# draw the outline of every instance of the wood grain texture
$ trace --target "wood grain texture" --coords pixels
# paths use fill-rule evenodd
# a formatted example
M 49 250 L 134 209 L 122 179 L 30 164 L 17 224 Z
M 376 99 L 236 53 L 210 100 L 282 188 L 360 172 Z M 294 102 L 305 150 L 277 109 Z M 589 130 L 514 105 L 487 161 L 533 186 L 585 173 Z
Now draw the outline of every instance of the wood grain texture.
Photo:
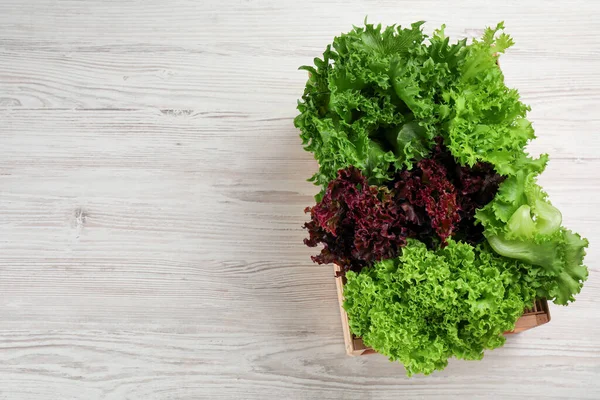
M 600 280 L 599 276 L 600 244 L 600 116 L 600 12 L 596 2 L 505 1 L 491 5 L 478 1 L 381 1 L 102 0 L 0 1 L 0 377 L 0 399 L 283 399 L 503 398 L 507 397 L 600 399 Z M 456 38 L 478 36 L 483 27 L 503 19 L 518 45 L 501 60 L 505 76 L 532 107 L 531 118 L 540 137 L 529 147 L 533 153 L 549 152 L 552 160 L 541 181 L 564 216 L 564 224 L 590 238 L 590 278 L 576 302 L 568 308 L 551 306 L 552 323 L 509 338 L 506 347 L 487 353 L 482 362 L 451 361 L 448 369 L 428 377 L 405 378 L 403 368 L 379 355 L 351 358 L 345 355 L 332 269 L 310 264 L 310 250 L 302 245 L 303 208 L 311 203 L 316 190 L 304 180 L 317 168 L 313 158 L 302 150 L 293 122 L 295 105 L 307 77 L 295 68 L 311 62 L 334 36 L 361 22 L 367 13 L 371 21 L 408 23 L 425 18 L 428 31 L 446 22 L 448 33 Z

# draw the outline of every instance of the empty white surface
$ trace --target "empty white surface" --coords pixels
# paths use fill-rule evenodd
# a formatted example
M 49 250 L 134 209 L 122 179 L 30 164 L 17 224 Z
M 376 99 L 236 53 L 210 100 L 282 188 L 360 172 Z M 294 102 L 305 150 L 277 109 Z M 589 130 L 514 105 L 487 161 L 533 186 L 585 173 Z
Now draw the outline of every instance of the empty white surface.
M 39 1 L 3 0 L 0 4 L 0 346 L 0 399 L 387 399 L 410 398 L 600 398 L 599 228 L 600 164 L 600 14 L 596 2 L 503 1 L 494 3 L 478 1 L 145 1 L 139 0 Z M 407 379 L 402 368 L 379 355 L 351 358 L 345 356 L 332 268 L 311 264 L 301 225 L 316 189 L 304 180 L 317 168 L 311 155 L 303 151 L 292 121 L 307 76 L 295 68 L 313 62 L 335 35 L 361 23 L 367 13 L 371 21 L 406 24 L 424 18 L 428 32 L 445 22 L 453 38 L 479 36 L 483 27 L 504 20 L 517 45 L 500 61 L 508 81 L 534 109 L 530 114 L 539 137 L 529 148 L 534 152 L 549 152 L 552 160 L 541 181 L 564 216 L 565 225 L 591 239 L 587 260 L 591 277 L 575 303 L 567 309 L 551 305 L 552 321 L 548 325 L 510 338 L 505 347 L 488 353 L 482 362 L 451 361 L 446 371 Z

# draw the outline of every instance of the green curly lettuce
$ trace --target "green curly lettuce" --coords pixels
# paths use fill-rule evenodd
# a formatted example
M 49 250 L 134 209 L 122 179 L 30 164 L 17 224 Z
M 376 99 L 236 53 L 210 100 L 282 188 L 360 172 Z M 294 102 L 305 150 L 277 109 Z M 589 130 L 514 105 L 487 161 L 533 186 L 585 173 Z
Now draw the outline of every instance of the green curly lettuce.
M 537 174 L 543 171 L 548 157 L 544 155 L 535 161 L 524 157 L 514 165 L 516 172 L 502 183 L 495 198 L 476 213 L 476 220 L 483 225 L 486 238 L 493 250 L 503 256 L 523 261 L 531 264 L 532 273 L 538 274 L 537 285 L 538 296 L 553 299 L 556 304 L 566 305 L 570 301 L 574 301 L 574 295 L 579 293 L 588 275 L 588 269 L 582 264 L 588 244 L 587 240 L 561 226 L 562 216 L 559 210 L 551 205 L 546 194 L 536 182 Z
M 441 110 L 438 103 L 442 100 L 441 94 L 459 79 L 459 68 L 467 41 L 450 44 L 442 29 L 435 32 L 428 43 L 421 29 L 422 22 L 418 22 L 405 29 L 393 25 L 382 30 L 381 25 L 376 26 L 368 24 L 363 28 L 356 27 L 350 32 L 337 37 L 320 58 L 314 60 L 315 67 L 305 66 L 300 68 L 310 73 L 302 99 L 297 106 L 300 112 L 294 123 L 301 131 L 301 137 L 306 150 L 313 152 L 319 163 L 319 170 L 310 180 L 324 187 L 335 177 L 338 170 L 351 165 L 361 169 L 371 184 L 380 184 L 391 178 L 396 170 L 411 167 L 413 162 L 428 156 L 443 121 L 448 121 L 450 117 L 447 107 Z
M 486 246 L 475 247 L 450 240 L 447 247 L 433 251 L 428 249 L 422 242 L 409 240 L 400 257 L 379 262 L 372 268 L 364 269 L 358 274 L 351 272 L 346 273 L 347 282 L 344 287 L 344 307 L 348 313 L 351 331 L 362 338 L 364 343 L 393 360 L 403 363 L 409 376 L 415 373 L 427 374 L 444 368 L 451 357 L 473 360 L 483 358 L 483 350 L 501 347 L 504 342 L 503 332 L 514 329 L 514 325 L 526 307 L 530 307 L 535 297 L 535 290 L 532 286 L 533 277 L 527 276 L 527 271 L 521 262 L 496 255 Z
M 517 90 L 508 88 L 505 84 L 503 74 L 497 64 L 498 56 L 515 43 L 506 33 L 496 34 L 505 28 L 502 22 L 493 29 L 487 28 L 481 40 L 475 40 L 466 49 L 461 67 L 461 75 L 456 87 L 451 89 L 445 96 L 453 113 L 452 118 L 445 132 L 445 141 L 455 157 L 463 165 L 473 165 L 480 160 L 493 164 L 500 174 L 507 175 L 511 173 L 511 164 L 520 158 L 527 142 L 535 137 L 531 124 L 525 117 L 530 108 L 521 102 Z

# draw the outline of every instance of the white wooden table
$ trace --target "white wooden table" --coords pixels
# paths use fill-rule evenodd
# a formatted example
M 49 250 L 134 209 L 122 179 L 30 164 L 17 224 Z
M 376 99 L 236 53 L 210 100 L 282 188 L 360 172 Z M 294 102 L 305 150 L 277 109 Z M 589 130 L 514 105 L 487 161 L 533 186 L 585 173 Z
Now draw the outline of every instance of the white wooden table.
M 503 1 L 492 4 L 479 1 L 361 1 L 97 0 L 81 1 L 3 0 L 0 4 L 0 340 L 0 400 L 43 399 L 317 399 L 479 398 L 600 398 L 600 267 L 600 116 L 600 12 L 596 2 Z M 562 213 L 566 225 L 591 239 L 587 260 L 592 275 L 576 302 L 568 308 L 552 306 L 552 323 L 509 339 L 505 347 L 488 353 L 482 362 L 451 361 L 445 372 L 406 379 L 403 368 L 379 355 L 351 358 L 345 355 L 331 267 L 313 265 L 303 241 L 304 207 L 310 205 L 316 189 L 304 180 L 317 168 L 311 155 L 303 151 L 292 121 L 307 76 L 295 68 L 311 62 L 337 34 L 361 23 L 367 13 L 371 21 L 407 23 L 427 19 L 427 32 L 446 22 L 447 32 L 455 38 L 479 36 L 483 27 L 503 20 L 518 44 L 501 60 L 509 85 L 516 86 L 533 109 L 530 115 L 540 138 L 529 147 L 533 153 L 550 152 L 551 162 L 541 181 Z

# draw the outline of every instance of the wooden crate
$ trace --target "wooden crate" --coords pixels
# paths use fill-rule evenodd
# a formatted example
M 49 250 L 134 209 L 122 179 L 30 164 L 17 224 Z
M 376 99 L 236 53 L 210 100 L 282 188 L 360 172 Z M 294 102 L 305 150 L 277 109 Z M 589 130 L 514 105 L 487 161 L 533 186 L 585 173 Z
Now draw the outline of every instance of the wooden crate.
M 343 285 L 342 278 L 335 277 L 340 309 L 343 332 L 346 351 L 349 356 L 356 356 L 377 353 L 372 348 L 365 346 L 360 337 L 356 337 L 351 333 L 348 320 L 348 316 L 343 306 L 344 299 L 343 294 Z M 523 316 L 518 319 L 515 325 L 515 330 L 506 332 L 504 334 L 510 334 L 519 333 L 546 323 L 550 321 L 550 315 L 546 299 L 540 299 L 535 302 L 533 308 L 525 310 Z M 340 271 L 340 267 L 335 264 L 334 269 L 336 273 Z

